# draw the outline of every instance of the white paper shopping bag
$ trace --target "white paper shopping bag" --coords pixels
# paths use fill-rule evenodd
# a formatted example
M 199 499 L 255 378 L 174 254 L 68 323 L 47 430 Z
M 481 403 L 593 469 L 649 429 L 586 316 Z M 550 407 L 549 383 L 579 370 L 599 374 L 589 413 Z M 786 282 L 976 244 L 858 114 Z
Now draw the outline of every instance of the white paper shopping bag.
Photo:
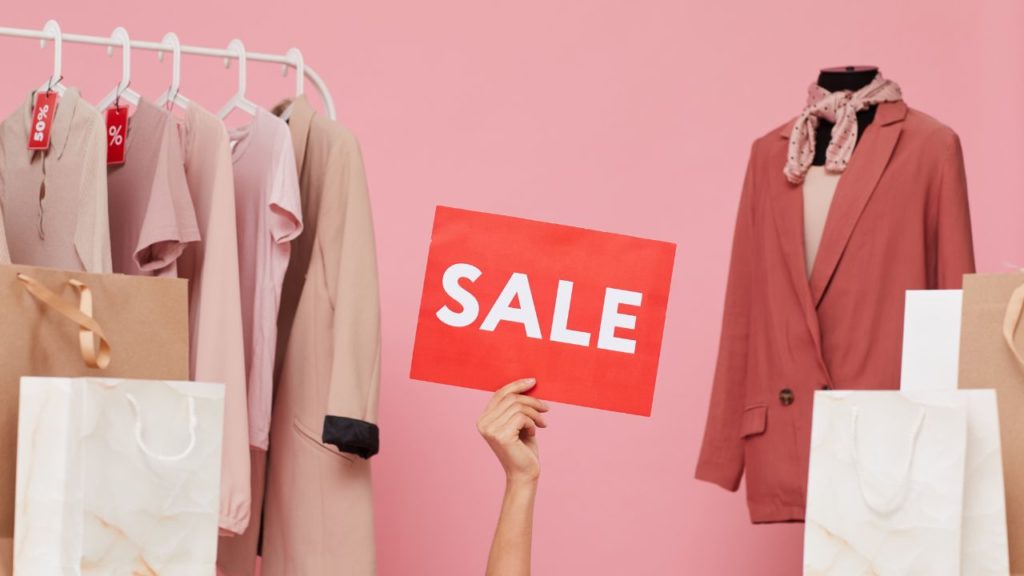
M 964 484 L 964 511 L 962 535 L 962 574 L 973 576 L 1005 576 L 1010 573 L 1004 483 L 997 398 L 995 390 L 961 390 L 965 394 L 968 410 L 966 464 Z M 932 290 L 928 291 L 908 291 L 905 309 L 901 390 L 920 392 L 957 390 L 962 300 L 962 290 Z
M 908 290 L 906 294 L 902 358 L 901 390 L 955 390 L 957 386 L 962 299 L 962 290 Z
M 224 388 L 219 384 L 88 378 L 22 378 L 20 395 L 15 516 L 15 576 L 28 576 L 150 574 L 165 576 L 212 576 L 215 572 Z
M 804 575 L 857 576 L 868 574 L 959 576 L 961 566 L 961 535 L 967 411 L 965 397 L 957 392 L 908 393 L 884 391 L 816 392 L 814 402 L 804 548 Z

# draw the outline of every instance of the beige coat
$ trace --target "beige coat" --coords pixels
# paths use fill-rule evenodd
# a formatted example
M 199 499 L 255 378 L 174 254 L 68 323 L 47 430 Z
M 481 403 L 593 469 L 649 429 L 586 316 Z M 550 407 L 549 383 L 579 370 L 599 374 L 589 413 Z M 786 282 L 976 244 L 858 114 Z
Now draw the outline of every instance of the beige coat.
M 295 242 L 282 296 L 279 327 L 278 376 L 274 401 L 265 502 L 263 576 L 368 576 L 376 572 L 370 469 L 368 458 L 378 452 L 377 420 L 381 349 L 378 280 L 371 210 L 360 149 L 352 133 L 325 117 L 317 114 L 302 97 L 294 102 L 290 123 L 300 180 L 305 231 Z

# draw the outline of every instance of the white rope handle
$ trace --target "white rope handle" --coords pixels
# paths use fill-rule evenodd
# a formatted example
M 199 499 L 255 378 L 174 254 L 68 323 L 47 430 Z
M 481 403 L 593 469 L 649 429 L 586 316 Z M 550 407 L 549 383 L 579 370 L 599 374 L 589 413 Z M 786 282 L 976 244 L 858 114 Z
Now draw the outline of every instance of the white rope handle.
M 855 405 L 852 409 L 851 428 L 853 447 L 853 462 L 857 477 L 861 495 L 865 503 L 872 511 L 884 516 L 890 514 L 901 506 L 908 495 L 910 484 L 910 473 L 916 450 L 917 441 L 926 415 L 926 410 L 922 407 L 916 419 L 910 442 L 910 453 L 908 457 L 896 492 L 892 494 L 881 504 L 873 501 L 863 489 L 866 484 L 860 463 L 858 435 L 858 427 L 859 407 Z
M 126 394 L 126 398 L 131 405 L 135 416 L 135 426 L 134 431 L 136 443 L 143 452 L 148 456 L 153 459 L 165 462 L 170 462 L 179 461 L 189 456 L 195 448 L 197 441 L 197 434 L 196 432 L 198 421 L 196 414 L 195 401 L 193 397 L 188 397 L 189 426 L 190 442 L 184 451 L 175 455 L 166 455 L 160 454 L 150 449 L 143 439 L 142 426 L 142 413 L 137 401 L 134 396 L 130 394 Z

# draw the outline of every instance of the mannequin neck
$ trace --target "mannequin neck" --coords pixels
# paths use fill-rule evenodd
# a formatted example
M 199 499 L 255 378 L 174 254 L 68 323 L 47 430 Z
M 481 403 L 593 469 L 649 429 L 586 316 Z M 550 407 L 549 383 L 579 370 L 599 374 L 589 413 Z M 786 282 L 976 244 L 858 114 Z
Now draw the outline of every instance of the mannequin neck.
M 878 74 L 878 68 L 873 66 L 846 66 L 822 69 L 819 74 L 817 84 L 830 92 L 845 91 L 856 91 L 870 84 Z

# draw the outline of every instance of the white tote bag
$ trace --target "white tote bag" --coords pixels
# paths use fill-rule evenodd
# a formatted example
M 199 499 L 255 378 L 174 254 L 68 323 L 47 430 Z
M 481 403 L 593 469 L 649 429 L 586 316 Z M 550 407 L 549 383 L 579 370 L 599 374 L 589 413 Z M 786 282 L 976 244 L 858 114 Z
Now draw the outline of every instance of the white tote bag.
M 1009 560 L 1003 468 L 997 398 L 995 390 L 960 390 L 966 398 L 968 413 L 962 544 L 962 573 L 966 576 L 1005 576 L 1009 574 Z M 957 390 L 962 298 L 962 291 L 955 290 L 937 291 L 908 291 L 905 310 L 901 390 L 917 392 Z
M 15 576 L 114 575 L 211 576 L 215 573 L 223 416 L 224 387 L 219 384 L 87 378 L 22 378 L 20 391 L 15 514 Z
M 804 574 L 816 576 L 909 575 L 958 576 L 960 572 L 961 529 L 967 411 L 964 396 L 956 392 L 905 393 L 892 391 L 837 391 L 815 393 L 804 547 Z

